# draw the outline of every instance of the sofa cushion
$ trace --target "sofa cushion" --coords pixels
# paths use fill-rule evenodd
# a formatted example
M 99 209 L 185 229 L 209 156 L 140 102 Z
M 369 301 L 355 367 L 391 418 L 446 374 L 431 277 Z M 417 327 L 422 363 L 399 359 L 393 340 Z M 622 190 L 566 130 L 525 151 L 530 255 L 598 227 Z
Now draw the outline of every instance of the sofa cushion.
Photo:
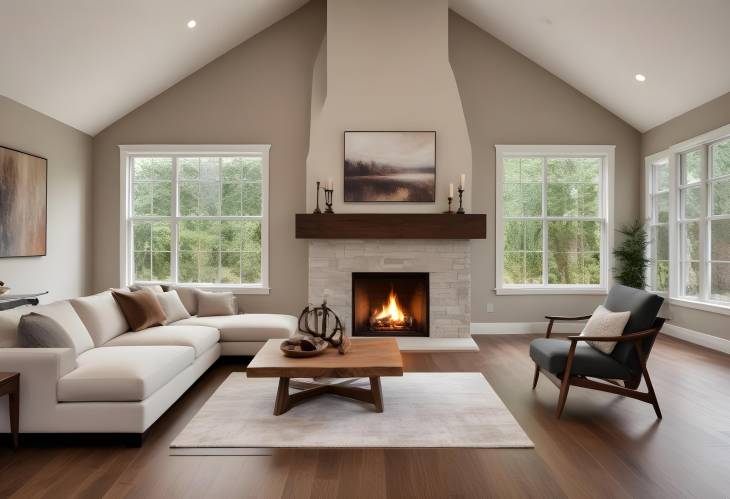
M 18 325 L 18 346 L 22 348 L 69 348 L 75 350 L 76 346 L 70 334 L 56 321 L 50 317 L 32 312 L 22 316 Z
M 115 301 L 110 291 L 106 291 L 101 293 L 89 296 L 72 299 L 71 303 L 88 330 L 93 340 L 94 345 L 98 347 L 115 337 L 129 330 L 129 326 L 121 310 Z
M 131 284 L 128 289 L 131 291 L 138 291 L 143 289 L 147 289 L 155 293 L 163 293 L 164 290 L 161 285 L 157 284 Z
M 194 315 L 197 314 L 198 305 L 197 304 L 197 290 L 192 287 L 178 286 L 174 285 L 169 287 L 169 290 L 175 290 L 180 298 L 183 304 L 190 315 Z
M 629 379 L 632 374 L 629 368 L 621 364 L 610 356 L 599 351 L 584 342 L 578 342 L 571 370 L 572 375 L 592 376 L 613 379 Z M 542 339 L 533 340 L 530 345 L 530 356 L 534 362 L 544 369 L 552 373 L 557 374 L 564 372 L 570 347 L 570 341 L 559 339 Z
M 160 304 L 166 315 L 166 320 L 164 325 L 191 317 L 181 300 L 176 290 L 172 290 L 170 291 L 154 294 Z
M 293 316 L 276 314 L 238 314 L 240 315 L 200 317 L 193 317 L 176 322 L 173 327 L 180 325 L 202 325 L 217 328 L 220 332 L 221 341 L 230 342 L 263 341 L 275 338 L 287 338 L 297 332 L 297 318 Z
M 77 359 L 77 368 L 64 376 L 58 382 L 58 401 L 66 402 L 142 401 L 147 398 L 194 362 L 195 357 L 193 348 L 182 346 L 151 346 L 147 347 L 127 346 L 94 348 L 80 355 Z
M 76 355 L 79 355 L 88 350 L 94 347 L 92 337 L 77 313 L 69 301 L 64 300 L 43 305 L 40 305 L 32 308 L 33 312 L 49 317 L 59 324 L 71 337 L 75 348 Z
M 232 292 L 213 292 L 198 290 L 196 292 L 198 309 L 197 313 L 199 317 L 224 316 L 233 315 L 237 314 L 238 310 L 236 299 Z
M 148 288 L 144 288 L 137 291 L 112 290 L 112 296 L 121 310 L 131 330 L 137 332 L 155 326 L 162 325 L 166 319 L 166 315 L 155 295 L 154 291 Z
M 204 353 L 219 341 L 220 337 L 218 330 L 212 327 L 188 325 L 190 326 L 159 326 L 150 328 L 137 332 L 128 332 L 114 338 L 105 344 L 104 347 L 121 346 L 158 346 L 171 345 L 186 346 L 194 348 L 196 357 Z

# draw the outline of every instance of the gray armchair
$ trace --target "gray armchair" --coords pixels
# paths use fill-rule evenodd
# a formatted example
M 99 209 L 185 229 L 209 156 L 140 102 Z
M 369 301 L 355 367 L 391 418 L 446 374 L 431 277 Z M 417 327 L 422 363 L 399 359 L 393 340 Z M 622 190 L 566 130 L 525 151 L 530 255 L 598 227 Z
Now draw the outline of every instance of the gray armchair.
M 532 341 L 530 345 L 530 356 L 535 364 L 533 390 L 536 386 L 541 372 L 560 389 L 556 415 L 560 419 L 567 397 L 568 391 L 571 385 L 623 395 L 652 404 L 658 418 L 663 417 L 645 364 L 655 340 L 665 320 L 657 316 L 663 301 L 662 297 L 645 291 L 615 284 L 604 303 L 604 308 L 614 312 L 632 312 L 621 336 L 603 337 L 568 336 L 567 340 L 550 338 L 555 321 L 585 320 L 591 316 L 568 317 L 547 315 L 548 325 L 545 338 Z M 613 341 L 618 342 L 610 356 L 589 346 L 585 341 Z M 642 375 L 647 385 L 647 392 L 638 391 Z M 603 381 L 597 381 L 588 378 L 597 378 Z

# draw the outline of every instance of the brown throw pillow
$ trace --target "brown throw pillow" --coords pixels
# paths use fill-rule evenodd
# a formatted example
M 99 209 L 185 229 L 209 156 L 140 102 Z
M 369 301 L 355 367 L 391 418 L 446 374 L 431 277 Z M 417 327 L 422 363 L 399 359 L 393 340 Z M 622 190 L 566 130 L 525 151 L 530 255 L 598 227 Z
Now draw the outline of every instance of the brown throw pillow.
M 163 324 L 166 319 L 166 316 L 154 293 L 147 289 L 142 289 L 138 291 L 132 291 L 112 290 L 112 295 L 119 306 L 129 325 L 131 330 L 136 332 L 154 326 Z

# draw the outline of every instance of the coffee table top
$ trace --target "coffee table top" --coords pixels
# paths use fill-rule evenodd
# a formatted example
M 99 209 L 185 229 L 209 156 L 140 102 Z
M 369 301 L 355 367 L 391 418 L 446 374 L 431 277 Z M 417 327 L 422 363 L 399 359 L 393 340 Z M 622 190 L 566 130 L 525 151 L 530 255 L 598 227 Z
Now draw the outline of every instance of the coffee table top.
M 403 364 L 396 338 L 352 338 L 352 348 L 343 356 L 333 347 L 328 347 L 322 355 L 306 358 L 292 358 L 284 356 L 280 349 L 281 339 L 269 339 L 249 364 L 246 371 L 248 377 L 275 377 L 298 378 L 322 377 L 343 378 L 381 376 L 403 376 Z

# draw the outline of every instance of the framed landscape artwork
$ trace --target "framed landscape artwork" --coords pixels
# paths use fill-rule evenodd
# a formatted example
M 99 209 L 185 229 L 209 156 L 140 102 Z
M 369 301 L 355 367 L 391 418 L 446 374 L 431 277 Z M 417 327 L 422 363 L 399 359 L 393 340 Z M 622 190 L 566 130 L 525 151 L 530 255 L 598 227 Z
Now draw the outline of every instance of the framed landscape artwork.
M 46 252 L 47 199 L 47 159 L 0 146 L 0 257 L 44 256 Z
M 435 201 L 436 146 L 436 131 L 346 131 L 344 135 L 344 202 L 413 202 L 422 203 Z

